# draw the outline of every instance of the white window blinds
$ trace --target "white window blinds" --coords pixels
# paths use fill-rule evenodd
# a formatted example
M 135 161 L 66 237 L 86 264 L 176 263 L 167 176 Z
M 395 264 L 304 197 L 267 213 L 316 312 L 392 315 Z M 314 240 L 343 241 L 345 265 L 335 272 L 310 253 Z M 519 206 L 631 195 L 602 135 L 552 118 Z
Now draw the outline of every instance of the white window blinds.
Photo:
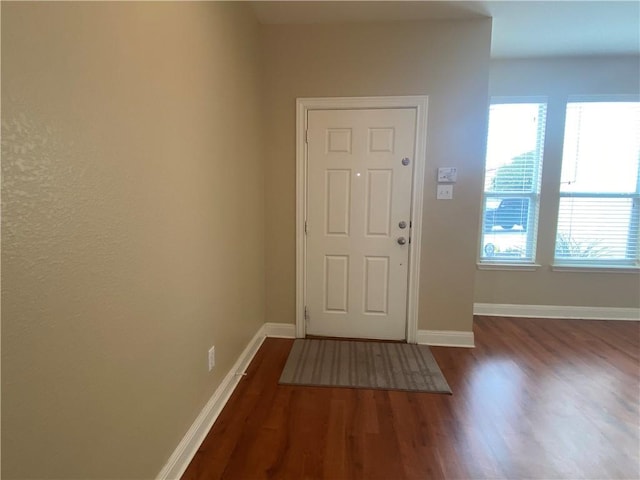
M 519 103 L 499 103 L 495 99 L 490 108 L 483 206 L 483 216 L 480 252 L 480 261 L 488 263 L 532 263 L 535 258 L 535 248 L 538 219 L 538 210 L 546 115 L 546 103 L 537 102 Z
M 595 102 L 575 101 L 571 99 L 567 104 L 555 257 L 556 264 L 620 265 L 638 266 L 639 262 L 640 174 L 640 103 L 615 101 Z

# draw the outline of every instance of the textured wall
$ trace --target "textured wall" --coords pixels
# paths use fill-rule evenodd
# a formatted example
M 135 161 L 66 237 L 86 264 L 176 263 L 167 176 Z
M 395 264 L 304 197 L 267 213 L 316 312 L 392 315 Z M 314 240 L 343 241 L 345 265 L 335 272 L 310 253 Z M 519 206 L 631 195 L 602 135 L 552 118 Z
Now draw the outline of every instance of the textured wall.
M 295 323 L 295 98 L 300 97 L 403 95 L 429 95 L 423 234 L 420 284 L 419 329 L 471 330 L 477 238 L 486 136 L 491 19 L 465 21 L 412 22 L 381 24 L 263 26 L 267 90 L 269 94 L 266 101 L 268 166 L 266 170 L 267 320 L 277 322 Z M 458 166 L 458 180 L 453 201 L 435 200 L 436 171 L 439 166 Z
M 611 307 L 636 308 L 640 306 L 640 275 L 633 273 L 560 272 L 550 270 L 554 255 L 557 212 L 559 197 L 559 182 L 562 158 L 565 102 L 568 95 L 626 94 L 640 94 L 640 62 L 638 57 L 595 57 L 591 58 L 569 58 L 526 60 L 504 60 L 491 62 L 490 93 L 496 96 L 546 96 L 548 100 L 547 129 L 542 180 L 537 262 L 543 267 L 534 272 L 494 271 L 477 271 L 475 301 L 479 303 Z
M 247 5 L 211 3 L 2 3 L 2 478 L 154 478 L 211 394 L 264 320 L 264 286 L 263 179 L 259 85 L 258 28 Z M 218 363 L 212 374 L 207 371 L 207 349 L 215 343 Z

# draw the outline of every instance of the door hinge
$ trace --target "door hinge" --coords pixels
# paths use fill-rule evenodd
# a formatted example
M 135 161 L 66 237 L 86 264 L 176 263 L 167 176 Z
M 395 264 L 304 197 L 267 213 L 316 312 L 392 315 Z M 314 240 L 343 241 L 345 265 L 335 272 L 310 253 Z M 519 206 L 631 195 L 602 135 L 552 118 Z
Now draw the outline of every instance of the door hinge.
M 308 321 L 310 317 L 309 312 L 307 307 L 305 305 L 304 310 L 304 317 L 305 321 Z
M 305 219 L 304 226 L 304 230 L 305 236 L 308 232 L 308 229 L 307 222 Z

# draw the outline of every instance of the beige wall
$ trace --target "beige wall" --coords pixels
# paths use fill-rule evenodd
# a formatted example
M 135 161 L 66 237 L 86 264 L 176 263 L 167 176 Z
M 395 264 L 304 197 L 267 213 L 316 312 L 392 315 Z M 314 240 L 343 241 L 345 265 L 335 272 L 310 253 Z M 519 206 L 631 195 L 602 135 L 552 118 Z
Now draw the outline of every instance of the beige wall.
M 491 62 L 490 88 L 491 96 L 515 96 L 538 95 L 548 96 L 547 127 L 542 182 L 537 262 L 543 266 L 535 272 L 477 271 L 475 301 L 479 303 L 609 307 L 640 307 L 640 276 L 636 273 L 581 273 L 552 271 L 550 266 L 553 262 L 561 164 L 565 102 L 568 95 L 577 94 L 638 94 L 640 89 L 640 65 L 638 57 L 611 57 L 607 58 L 565 58 L 541 60 L 504 60 Z
M 267 109 L 266 231 L 267 320 L 275 322 L 295 323 L 295 99 L 301 97 L 403 95 L 429 95 L 427 163 L 425 178 L 424 223 L 420 284 L 419 329 L 471 330 L 475 267 L 475 256 L 486 133 L 488 79 L 491 20 L 469 21 L 417 22 L 386 24 L 263 26 L 264 58 L 266 67 Z M 436 171 L 438 166 L 455 166 L 460 170 L 453 201 L 435 201 Z
M 258 27 L 247 5 L 211 3 L 27 3 L 18 5 L 2 2 L 2 478 L 154 478 L 213 392 L 264 320 L 264 199 L 259 86 Z M 207 349 L 215 343 L 218 363 L 212 374 L 207 371 Z

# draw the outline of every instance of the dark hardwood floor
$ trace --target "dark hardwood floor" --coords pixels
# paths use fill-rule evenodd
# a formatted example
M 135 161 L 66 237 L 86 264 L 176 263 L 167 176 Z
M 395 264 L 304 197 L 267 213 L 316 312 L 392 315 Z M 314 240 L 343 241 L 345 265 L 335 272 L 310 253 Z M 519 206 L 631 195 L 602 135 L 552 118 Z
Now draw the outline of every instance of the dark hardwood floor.
M 187 479 L 449 479 L 518 478 L 571 479 L 640 478 L 639 373 L 640 325 L 633 322 L 516 319 L 477 317 L 474 326 L 476 345 L 474 349 L 435 347 L 431 348 L 454 393 L 450 395 L 355 389 L 281 386 L 277 383 L 293 340 L 267 339 L 182 478 Z

